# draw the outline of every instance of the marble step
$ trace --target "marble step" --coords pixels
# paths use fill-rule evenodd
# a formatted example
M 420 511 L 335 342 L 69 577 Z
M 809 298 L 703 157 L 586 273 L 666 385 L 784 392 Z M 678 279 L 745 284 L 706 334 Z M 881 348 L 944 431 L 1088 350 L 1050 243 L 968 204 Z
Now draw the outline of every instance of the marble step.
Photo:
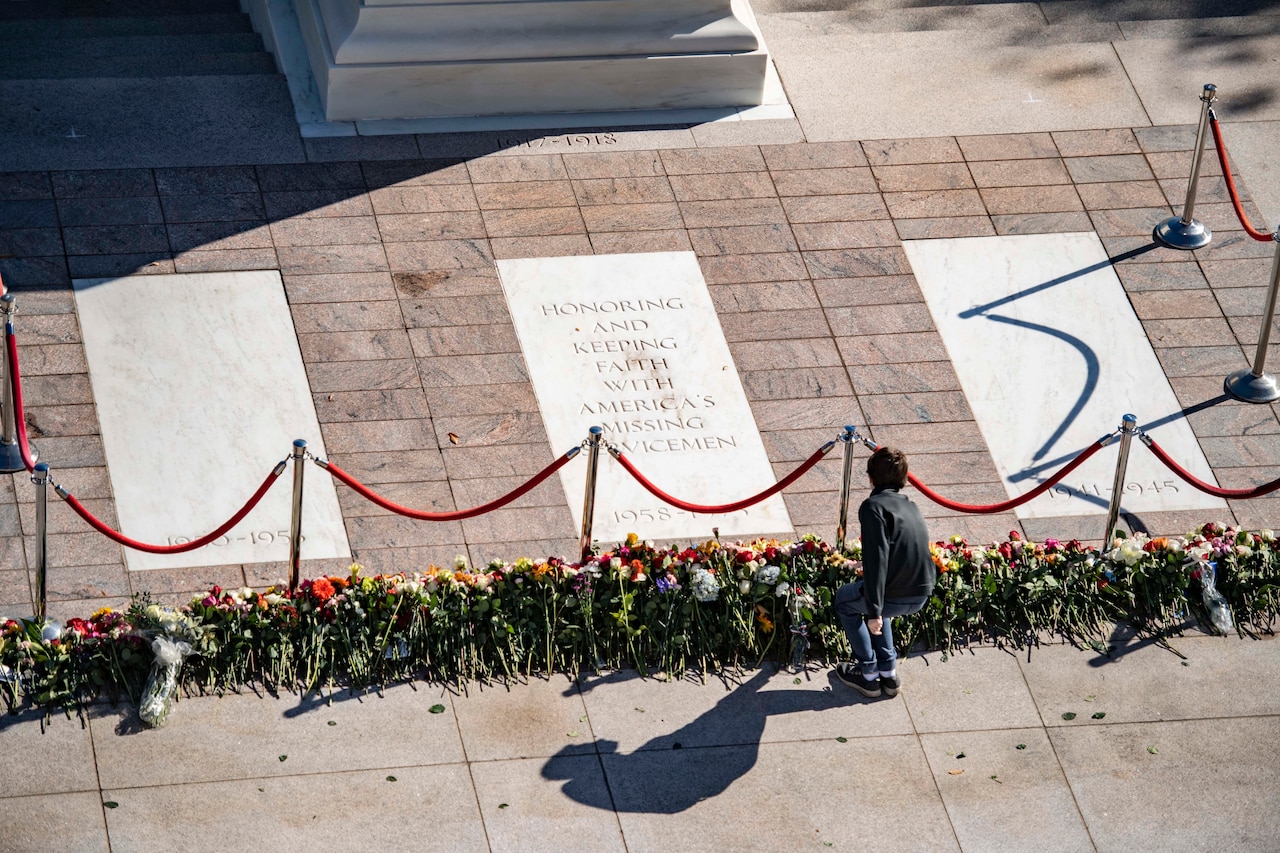
M 67 18 L 35 18 L 22 20 L 6 21 L 0 29 L 4 40 L 24 40 L 134 36 L 151 36 L 218 33 L 239 33 L 252 31 L 248 17 L 238 12 L 233 13 L 139 16 L 108 18 L 75 17 Z
M 300 162 L 305 158 L 286 82 L 282 75 L 216 76 L 0 81 L 0 162 L 13 171 L 60 169 L 145 167 Z
M 126 78 L 230 75 L 276 74 L 275 60 L 266 52 L 238 52 L 234 53 L 187 53 L 135 56 L 32 58 L 13 61 L 0 61 L 0 79 L 19 80 L 89 78 Z
M 263 42 L 259 35 L 251 31 L 236 33 L 194 34 L 158 36 L 130 36 L 95 38 L 70 38 L 53 41 L 33 41 L 25 39 L 0 38 L 0 55 L 10 62 L 25 59 L 71 60 L 120 56 L 151 56 L 180 54 L 253 53 L 263 51 Z
M 17 20 L 87 18 L 103 19 L 148 16 L 195 15 L 215 13 L 240 13 L 238 0 L 37 0 L 12 0 L 0 5 L 0 20 Z

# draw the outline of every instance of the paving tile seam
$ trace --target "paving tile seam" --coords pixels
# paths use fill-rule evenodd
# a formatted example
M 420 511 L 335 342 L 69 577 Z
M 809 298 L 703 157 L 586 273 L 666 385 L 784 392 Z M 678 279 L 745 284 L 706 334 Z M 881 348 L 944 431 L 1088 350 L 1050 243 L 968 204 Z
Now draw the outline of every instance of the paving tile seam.
M 340 774 L 373 773 L 381 773 L 389 771 L 409 771 L 422 768 L 440 768 L 469 766 L 472 762 L 464 761 L 448 761 L 448 762 L 360 767 L 334 768 L 296 773 L 218 777 L 203 779 L 167 781 L 150 784 L 129 784 L 101 786 L 95 791 L 101 793 L 110 792 L 197 786 L 201 785 L 267 781 L 280 779 L 311 778 L 330 776 Z M 86 789 L 92 793 L 96 789 Z

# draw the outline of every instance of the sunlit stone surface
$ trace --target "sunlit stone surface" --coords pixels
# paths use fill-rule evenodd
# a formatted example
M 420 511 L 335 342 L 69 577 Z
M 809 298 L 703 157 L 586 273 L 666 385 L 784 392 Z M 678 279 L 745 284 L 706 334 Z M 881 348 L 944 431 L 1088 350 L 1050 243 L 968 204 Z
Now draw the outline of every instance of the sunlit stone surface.
M 975 416 L 1011 498 L 1032 489 L 1130 413 L 1176 459 L 1204 481 L 1216 482 L 1190 427 L 1096 234 L 1075 233 L 908 241 L 903 245 Z M 1129 512 L 1225 508 L 1225 502 L 1191 489 L 1173 476 L 1135 438 L 1131 450 L 1122 505 Z M 1098 453 L 1059 485 L 1016 510 L 1020 518 L 1106 513 L 1114 476 L 1117 444 Z
M 560 453 L 582 442 L 592 424 L 603 426 L 605 439 L 620 448 L 653 483 L 678 499 L 705 504 L 724 504 L 755 494 L 775 482 L 770 465 L 695 256 L 688 252 L 499 260 L 499 272 L 553 448 Z M 716 526 L 725 536 L 791 531 L 790 519 L 780 496 L 730 515 L 694 515 L 668 506 L 642 490 L 616 462 L 602 453 L 594 527 L 595 539 L 616 540 L 633 531 L 654 539 L 709 537 Z M 562 481 L 577 523 L 581 524 L 584 466 L 576 462 L 561 470 Z
M 175 544 L 202 536 L 224 522 L 253 493 L 273 466 L 289 453 L 292 440 L 302 437 L 317 456 L 324 453 L 318 422 L 279 273 L 261 271 L 74 280 L 75 296 L 120 527 L 127 536 L 152 543 Z M 289 468 L 258 507 L 222 540 L 185 554 L 157 555 L 126 549 L 127 566 L 134 570 L 280 561 L 288 559 L 292 472 Z M 302 558 L 347 557 L 350 553 L 333 483 L 320 469 L 308 463 L 304 500 Z

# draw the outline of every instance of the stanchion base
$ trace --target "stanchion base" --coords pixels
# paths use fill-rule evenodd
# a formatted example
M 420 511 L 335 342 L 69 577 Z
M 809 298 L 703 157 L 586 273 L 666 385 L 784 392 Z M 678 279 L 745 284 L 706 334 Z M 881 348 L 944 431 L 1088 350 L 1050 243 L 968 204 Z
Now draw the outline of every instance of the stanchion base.
M 1224 390 L 1237 399 L 1252 403 L 1269 403 L 1280 399 L 1280 384 L 1274 375 L 1264 372 L 1261 376 L 1254 375 L 1250 369 L 1242 369 L 1231 374 L 1224 380 Z
M 1192 219 L 1190 223 L 1183 223 L 1180 217 L 1174 216 L 1157 225 L 1153 232 L 1153 239 L 1167 247 L 1182 250 L 1192 250 L 1204 247 L 1210 243 L 1212 236 L 1211 230 L 1197 220 Z
M 11 444 L 0 442 L 0 473 L 14 473 L 26 470 L 19 445 L 15 442 Z M 33 461 L 38 458 L 36 447 L 28 445 L 30 450 Z

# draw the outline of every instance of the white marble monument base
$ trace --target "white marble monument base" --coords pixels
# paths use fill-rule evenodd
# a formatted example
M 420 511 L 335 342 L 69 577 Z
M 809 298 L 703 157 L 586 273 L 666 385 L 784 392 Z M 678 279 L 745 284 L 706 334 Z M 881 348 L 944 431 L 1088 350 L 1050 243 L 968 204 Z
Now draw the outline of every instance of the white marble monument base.
M 1032 490 L 1101 436 L 1114 430 L 1127 412 L 1193 474 L 1210 483 L 1216 481 L 1099 238 L 1090 233 L 906 241 L 904 247 L 955 370 L 1011 498 Z M 1176 510 L 1205 510 L 1208 521 L 1227 504 L 1184 485 L 1135 439 L 1130 454 L 1121 509 L 1133 513 Z M 1117 443 L 1093 456 L 1059 485 L 1015 510 L 1020 518 L 1106 514 L 1117 458 Z
M 190 541 L 216 528 L 241 507 L 275 465 L 289 454 L 293 439 L 304 438 L 313 454 L 324 456 L 319 424 L 278 271 L 139 276 L 72 281 L 120 530 L 134 539 L 165 546 Z M 182 554 L 158 555 L 125 548 L 128 569 L 160 569 L 286 561 L 291 517 L 291 466 L 257 507 L 226 536 L 202 548 Z M 303 559 L 351 556 L 332 479 L 317 467 L 308 464 L 304 492 Z
M 241 0 L 287 78 L 301 125 L 313 135 L 341 135 L 345 125 L 412 120 L 458 120 L 490 117 L 560 115 L 617 116 L 612 123 L 625 125 L 627 113 L 638 116 L 635 123 L 652 124 L 654 111 L 720 110 L 715 119 L 767 103 L 774 108 L 766 116 L 793 115 L 765 80 L 773 67 L 746 0 L 315 0 Z M 567 117 L 560 126 L 577 126 Z
M 619 448 L 652 483 L 679 500 L 706 505 L 728 504 L 773 486 L 775 478 L 695 255 L 687 252 L 503 260 L 497 266 L 554 453 L 581 443 L 592 425 L 602 426 L 605 440 Z M 603 542 L 621 541 L 630 531 L 651 539 L 706 540 L 717 527 L 725 537 L 790 532 L 793 528 L 781 496 L 730 514 L 695 514 L 669 506 L 648 493 L 602 450 L 597 485 L 593 538 Z M 584 467 L 575 463 L 561 470 L 561 479 L 577 525 L 581 525 Z
M 346 67 L 313 63 L 329 122 L 468 115 L 498 115 L 535 112 L 562 113 L 742 106 L 761 103 L 768 56 L 762 51 L 733 55 L 625 57 L 538 60 L 513 62 L 426 63 L 405 66 L 378 65 Z

